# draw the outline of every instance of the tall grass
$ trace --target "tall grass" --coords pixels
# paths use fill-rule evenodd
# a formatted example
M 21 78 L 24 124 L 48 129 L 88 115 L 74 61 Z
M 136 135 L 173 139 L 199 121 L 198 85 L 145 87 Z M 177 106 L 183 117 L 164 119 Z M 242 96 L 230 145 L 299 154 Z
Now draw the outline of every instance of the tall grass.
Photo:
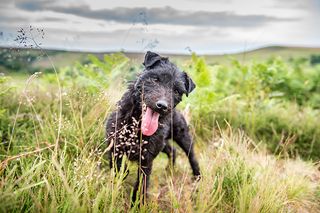
M 110 109 L 107 105 L 109 97 L 102 94 L 93 100 L 85 95 L 65 96 L 65 102 L 59 155 L 55 159 L 53 147 L 43 150 L 39 147 L 46 147 L 55 140 L 50 135 L 50 129 L 57 125 L 55 118 L 56 114 L 45 111 L 46 117 L 42 122 L 42 130 L 38 132 L 38 149 L 36 144 L 31 141 L 30 135 L 24 137 L 24 146 L 15 140 L 12 149 L 19 149 L 19 153 L 25 155 L 9 161 L 1 167 L 1 211 L 60 212 L 112 212 L 135 211 L 137 207 L 130 210 L 130 194 L 136 173 L 131 174 L 124 181 L 125 171 L 121 171 L 117 176 L 109 170 L 104 159 L 103 132 L 103 117 Z M 161 155 L 155 160 L 154 171 L 151 178 L 151 185 L 148 205 L 141 208 L 142 212 L 158 211 L 201 212 L 298 212 L 305 211 L 313 212 L 318 210 L 316 193 L 319 182 L 319 174 L 316 167 L 312 164 L 301 160 L 279 159 L 258 148 L 256 144 L 241 131 L 234 131 L 229 128 L 225 130 L 212 132 L 214 136 L 208 144 L 197 144 L 197 150 L 203 177 L 199 183 L 194 183 L 191 178 L 191 172 L 186 158 L 179 149 L 177 165 L 173 172 L 165 171 L 168 160 L 165 155 Z M 130 164 L 129 170 L 135 171 L 136 165 Z

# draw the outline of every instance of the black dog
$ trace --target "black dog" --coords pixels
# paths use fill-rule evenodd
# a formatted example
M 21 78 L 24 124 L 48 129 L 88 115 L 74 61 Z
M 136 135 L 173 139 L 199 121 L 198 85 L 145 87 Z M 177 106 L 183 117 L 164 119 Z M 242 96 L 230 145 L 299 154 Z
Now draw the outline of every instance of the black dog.
M 176 105 L 182 100 L 182 94 L 188 95 L 195 87 L 195 85 L 189 76 L 184 72 L 182 72 L 166 58 L 162 57 L 155 53 L 151 52 L 146 52 L 144 64 L 145 68 L 143 72 L 139 75 L 137 80 L 130 84 L 127 91 L 119 102 L 117 110 L 112 113 L 108 119 L 106 127 L 106 137 L 111 149 L 109 153 L 110 161 L 110 166 L 120 171 L 122 158 L 125 154 L 129 160 L 138 162 L 139 166 L 138 172 L 138 176 L 133 193 L 132 201 L 136 200 L 138 190 L 139 190 L 140 177 L 142 176 L 142 190 L 139 191 L 145 196 L 148 187 L 149 177 L 151 173 L 153 160 L 162 151 L 166 153 L 173 164 L 175 161 L 175 149 L 169 145 L 168 140 L 172 139 L 181 147 L 188 157 L 191 165 L 194 177 L 199 180 L 200 174 L 199 166 L 194 153 L 192 140 L 189 134 L 187 124 L 182 114 L 175 110 Z

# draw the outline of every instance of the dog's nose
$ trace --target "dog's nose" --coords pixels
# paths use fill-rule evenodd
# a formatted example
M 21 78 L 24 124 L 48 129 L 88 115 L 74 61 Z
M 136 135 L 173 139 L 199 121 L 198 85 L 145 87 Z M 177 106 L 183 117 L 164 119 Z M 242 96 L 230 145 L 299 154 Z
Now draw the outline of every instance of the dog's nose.
M 167 102 L 163 100 L 160 100 L 156 102 L 156 106 L 158 109 L 166 111 L 168 108 L 168 103 Z

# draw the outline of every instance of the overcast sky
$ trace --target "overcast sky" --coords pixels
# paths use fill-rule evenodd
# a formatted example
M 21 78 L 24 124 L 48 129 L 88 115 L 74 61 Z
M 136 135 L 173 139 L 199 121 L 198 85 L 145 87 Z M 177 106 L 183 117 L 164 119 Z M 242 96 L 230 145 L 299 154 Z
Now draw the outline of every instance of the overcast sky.
M 161 52 L 186 53 L 191 50 L 200 53 L 227 53 L 241 51 L 268 45 L 282 45 L 320 47 L 320 0 L 270 0 L 266 1 L 248 0 L 139 0 L 115 0 L 111 1 L 99 0 L 0 0 L 0 45 L 18 45 L 14 40 L 17 35 L 17 30 L 22 27 L 28 29 L 30 25 L 36 28 L 43 28 L 45 33 L 44 39 L 33 35 L 45 48 L 56 48 L 70 50 L 99 51 L 114 51 L 118 50 L 135 51 L 141 51 L 152 50 Z

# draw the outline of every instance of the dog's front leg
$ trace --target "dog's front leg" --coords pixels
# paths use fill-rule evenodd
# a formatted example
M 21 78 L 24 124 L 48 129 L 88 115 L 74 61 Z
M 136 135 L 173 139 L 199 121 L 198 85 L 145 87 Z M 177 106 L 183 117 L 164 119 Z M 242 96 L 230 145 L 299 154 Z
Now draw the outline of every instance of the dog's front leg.
M 115 175 L 119 174 L 121 172 L 122 162 L 122 158 L 116 157 L 114 157 L 114 154 L 110 152 L 109 157 L 109 163 L 110 169 L 114 169 Z M 123 167 L 124 165 L 123 172 L 125 172 L 125 174 L 124 178 L 126 178 L 128 176 L 129 172 L 129 170 L 126 162 L 124 162 Z
M 149 183 L 149 179 L 151 174 L 152 168 L 152 160 L 143 160 L 139 166 L 138 170 L 137 179 L 133 190 L 132 201 L 132 206 L 136 203 L 138 198 L 139 200 L 139 206 L 144 205 L 146 201 L 147 197 L 147 191 Z

